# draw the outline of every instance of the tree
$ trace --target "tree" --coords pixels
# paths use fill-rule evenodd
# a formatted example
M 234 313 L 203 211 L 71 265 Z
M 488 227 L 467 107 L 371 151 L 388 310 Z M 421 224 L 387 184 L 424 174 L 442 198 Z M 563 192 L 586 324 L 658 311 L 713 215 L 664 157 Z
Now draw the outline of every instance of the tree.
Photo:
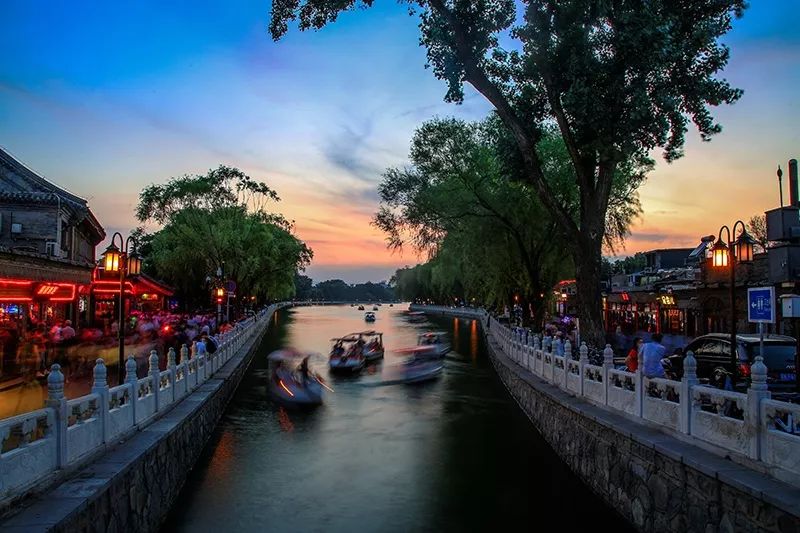
M 222 271 L 224 277 L 237 282 L 237 295 L 269 299 L 289 297 L 294 293 L 294 275 L 309 263 L 313 255 L 311 250 L 292 234 L 292 224 L 279 215 L 266 212 L 263 207 L 265 199 L 278 200 L 277 195 L 263 183 L 257 183 L 237 169 L 220 167 L 202 176 L 173 178 L 163 185 L 151 185 L 142 191 L 136 213 L 142 223 L 151 220 L 164 224 L 162 229 L 151 234 L 138 231 L 144 245 L 146 269 L 178 288 L 178 293 L 188 304 L 200 306 L 208 303 L 212 283 L 218 271 Z
M 504 301 L 511 306 L 515 293 L 522 297 L 524 306 L 531 302 L 536 323 L 540 323 L 545 306 L 544 299 L 560 276 L 572 274 L 571 262 L 557 225 L 531 188 L 508 177 L 516 171 L 505 159 L 505 127 L 496 118 L 474 123 L 451 119 L 434 119 L 423 124 L 413 136 L 410 157 L 412 167 L 388 169 L 379 187 L 381 206 L 372 223 L 388 234 L 389 247 L 398 248 L 409 242 L 416 251 L 438 256 L 433 271 L 434 282 L 442 291 L 446 287 L 445 274 L 453 277 L 452 295 L 462 295 L 465 289 L 473 295 L 479 293 L 483 301 Z M 622 241 L 633 218 L 640 210 L 636 190 L 629 183 L 639 181 L 640 173 L 626 173 L 626 169 L 620 167 L 613 191 L 614 201 L 607 218 L 611 227 L 606 234 L 608 244 Z M 577 218 L 577 191 L 571 176 L 566 148 L 553 130 L 547 132 L 540 141 L 544 162 L 550 170 L 550 183 Z M 469 285 L 468 275 L 475 270 L 475 285 Z M 492 285 L 487 281 L 489 272 L 495 274 Z
M 303 300 L 312 299 L 313 295 L 312 292 L 313 286 L 313 282 L 310 277 L 296 273 L 294 283 L 295 288 L 294 292 L 296 300 Z
M 769 241 L 767 237 L 767 233 L 766 214 L 761 214 L 759 215 L 755 215 L 750 218 L 747 224 L 747 230 L 757 242 L 765 252 L 769 245 Z
M 520 3 L 522 13 L 518 13 L 516 0 L 420 0 L 404 2 L 420 9 L 421 44 L 427 47 L 428 64 L 436 76 L 449 84 L 445 100 L 458 103 L 463 100 L 463 84 L 467 82 L 491 103 L 512 135 L 522 163 L 521 179 L 532 187 L 565 236 L 576 269 L 582 336 L 598 344 L 603 343 L 600 292 L 602 250 L 614 177 L 620 165 L 648 166 L 650 151 L 661 147 L 668 162 L 681 157 L 689 120 L 695 124 L 703 141 L 722 131 L 708 108 L 737 101 L 742 92 L 716 76 L 727 64 L 730 50 L 717 40 L 731 29 L 732 18 L 741 16 L 746 6 L 745 0 L 720 0 L 652 1 L 528 0 Z M 373 5 L 373 0 L 273 0 L 269 31 L 276 41 L 288 31 L 288 22 L 297 21 L 301 30 L 318 29 L 336 20 L 340 12 Z M 538 144 L 545 128 L 554 123 L 567 149 L 578 191 L 579 214 L 576 221 L 551 186 Z M 500 46 L 501 34 L 514 42 L 511 51 Z

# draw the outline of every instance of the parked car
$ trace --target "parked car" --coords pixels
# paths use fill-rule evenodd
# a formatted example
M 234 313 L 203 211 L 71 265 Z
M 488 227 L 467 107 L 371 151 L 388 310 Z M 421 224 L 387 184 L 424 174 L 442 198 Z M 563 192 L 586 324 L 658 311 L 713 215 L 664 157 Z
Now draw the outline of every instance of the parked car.
M 676 354 L 669 357 L 673 368 L 680 377 L 683 373 L 683 359 L 690 350 L 697 361 L 697 375 L 700 380 L 719 387 L 723 387 L 730 372 L 730 334 L 713 333 L 698 337 L 692 341 L 683 349 L 683 353 Z M 797 345 L 796 338 L 780 335 L 764 335 L 764 362 L 768 369 L 767 382 L 769 390 L 777 393 L 794 392 L 796 379 L 795 356 Z M 738 389 L 743 389 L 749 384 L 751 366 L 760 352 L 760 336 L 755 334 L 738 334 L 737 339 L 737 355 L 738 363 L 735 379 Z

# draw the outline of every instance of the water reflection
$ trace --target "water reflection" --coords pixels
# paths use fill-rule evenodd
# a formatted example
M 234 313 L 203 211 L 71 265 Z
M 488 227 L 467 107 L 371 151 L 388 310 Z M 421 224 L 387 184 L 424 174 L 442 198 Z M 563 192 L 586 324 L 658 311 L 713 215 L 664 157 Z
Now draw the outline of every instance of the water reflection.
M 473 319 L 470 324 L 470 356 L 473 362 L 477 361 L 479 343 L 479 339 L 478 324 L 477 320 Z
M 362 313 L 348 307 L 301 308 L 282 312 L 244 378 L 217 431 L 189 479 L 163 531 L 458 531 L 493 530 L 523 524 L 544 524 L 545 517 L 570 515 L 570 525 L 583 528 L 605 522 L 625 531 L 628 527 L 570 474 L 518 410 L 489 366 L 475 321 L 446 319 L 420 324 L 407 323 L 397 308 L 379 310 L 377 323 L 364 327 Z M 327 375 L 325 362 L 330 338 L 371 327 L 384 333 L 386 359 L 354 379 L 336 379 L 334 394 L 328 394 L 324 405 L 314 411 L 287 411 L 272 404 L 266 396 L 267 353 L 286 344 L 321 354 L 312 361 L 315 370 Z M 417 333 L 430 329 L 449 330 L 453 347 L 440 380 L 416 386 L 397 384 L 390 378 L 400 358 L 393 350 L 415 344 Z

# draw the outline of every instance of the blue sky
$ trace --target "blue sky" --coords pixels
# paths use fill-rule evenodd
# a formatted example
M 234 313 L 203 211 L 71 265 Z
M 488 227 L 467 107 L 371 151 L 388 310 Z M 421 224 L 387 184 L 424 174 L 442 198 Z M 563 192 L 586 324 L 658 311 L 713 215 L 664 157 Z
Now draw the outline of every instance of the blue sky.
M 221 163 L 237 166 L 276 188 L 284 200 L 275 208 L 297 222 L 297 231 L 317 252 L 310 274 L 317 279 L 340 277 L 349 281 L 386 279 L 397 266 L 418 262 L 414 255 L 394 256 L 384 249 L 382 236 L 368 224 L 377 202 L 375 187 L 384 168 L 404 163 L 413 129 L 428 117 L 450 115 L 479 120 L 490 107 L 471 90 L 461 107 L 443 103 L 444 87 L 425 67 L 425 50 L 418 46 L 417 21 L 393 1 L 377 1 L 377 8 L 343 15 L 337 23 L 319 32 L 291 32 L 277 44 L 266 34 L 269 0 L 231 0 L 224 2 L 82 2 L 4 1 L 0 49 L 0 144 L 37 172 L 89 199 L 94 211 L 109 231 L 134 227 L 133 207 L 141 187 L 180 174 L 202 172 Z M 712 143 L 700 143 L 692 131 L 685 158 L 672 165 L 660 164 L 642 191 L 645 213 L 623 253 L 673 245 L 692 245 L 700 235 L 714 233 L 720 225 L 773 207 L 777 202 L 774 166 L 800 154 L 800 35 L 793 27 L 800 18 L 800 2 L 756 1 L 726 40 L 734 53 L 726 76 L 746 92 L 740 103 L 716 112 L 725 129 Z

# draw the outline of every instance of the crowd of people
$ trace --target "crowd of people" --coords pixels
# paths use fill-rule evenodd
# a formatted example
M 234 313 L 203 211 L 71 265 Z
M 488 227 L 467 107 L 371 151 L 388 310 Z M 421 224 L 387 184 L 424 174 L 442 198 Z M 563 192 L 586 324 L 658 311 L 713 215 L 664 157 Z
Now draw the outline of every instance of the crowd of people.
M 37 321 L 27 316 L 7 317 L 0 325 L 0 391 L 6 396 L 13 394 L 30 399 L 30 403 L 38 408 L 45 388 L 47 375 L 53 363 L 58 363 L 65 378 L 65 386 L 68 397 L 86 394 L 91 386 L 94 366 L 98 358 L 104 359 L 109 367 L 109 382 L 114 383 L 117 378 L 119 335 L 119 320 L 111 320 L 91 326 L 85 323 L 78 327 L 70 320 L 49 319 Z M 169 348 L 174 348 L 177 353 L 184 344 L 190 347 L 196 342 L 200 342 L 202 351 L 213 353 L 218 342 L 216 336 L 233 328 L 233 324 L 225 321 L 219 322 L 214 314 L 200 313 L 143 312 L 133 311 L 125 324 L 125 354 L 134 354 L 140 367 L 146 367 L 148 354 L 154 349 L 158 352 L 162 368 Z M 26 410 L 27 406 L 20 406 L 12 411 Z

